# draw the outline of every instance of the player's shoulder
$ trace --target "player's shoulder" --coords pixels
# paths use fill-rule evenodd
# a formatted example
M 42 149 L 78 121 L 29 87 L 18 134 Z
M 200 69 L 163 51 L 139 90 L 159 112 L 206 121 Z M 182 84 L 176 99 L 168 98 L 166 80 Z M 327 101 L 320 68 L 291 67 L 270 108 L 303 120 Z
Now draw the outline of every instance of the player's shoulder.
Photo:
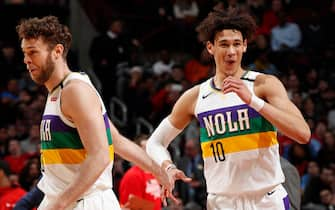
M 258 74 L 255 80 L 255 86 L 272 86 L 270 85 L 281 83 L 279 79 L 275 76 L 274 75 L 266 74 L 260 73 L 262 74 Z
M 87 90 L 92 90 L 92 88 L 89 83 L 89 79 L 85 74 L 81 74 L 76 72 L 72 72 L 63 82 L 62 84 L 63 86 L 63 91 L 78 91 L 82 93 Z
M 84 81 L 78 79 L 74 79 L 66 83 L 63 87 L 61 95 L 61 99 L 63 103 L 66 102 L 72 104 L 77 104 L 77 102 L 82 101 L 88 101 L 92 102 L 94 101 L 98 101 L 98 98 L 96 93 L 91 86 Z
M 200 85 L 196 85 L 192 87 L 185 91 L 182 96 L 184 98 L 187 100 L 195 100 L 198 96 L 200 89 Z

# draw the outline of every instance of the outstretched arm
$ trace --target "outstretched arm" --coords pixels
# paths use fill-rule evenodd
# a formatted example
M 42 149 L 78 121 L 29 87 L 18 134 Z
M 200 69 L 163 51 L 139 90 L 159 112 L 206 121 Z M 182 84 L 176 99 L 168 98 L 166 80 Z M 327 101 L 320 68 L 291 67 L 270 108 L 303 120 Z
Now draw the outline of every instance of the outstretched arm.
M 150 137 L 147 143 L 147 152 L 152 159 L 168 174 L 171 186 L 174 187 L 174 182 L 179 179 L 188 182 L 192 180 L 185 176 L 184 172 L 178 170 L 172 162 L 171 158 L 167 150 L 167 148 L 170 143 L 189 123 L 193 117 L 194 109 L 199 90 L 199 86 L 197 86 L 185 92 L 178 100 L 174 106 L 172 111 L 170 115 L 161 122 Z M 168 190 L 168 196 L 172 191 Z
M 153 174 L 161 184 L 165 187 L 170 189 L 171 188 L 169 184 L 167 176 L 163 173 L 162 172 L 159 166 L 147 155 L 143 149 L 122 135 L 120 134 L 111 121 L 109 121 L 111 129 L 112 136 L 115 153 L 119 155 L 123 158 L 137 165 L 143 169 L 144 170 L 152 172 Z

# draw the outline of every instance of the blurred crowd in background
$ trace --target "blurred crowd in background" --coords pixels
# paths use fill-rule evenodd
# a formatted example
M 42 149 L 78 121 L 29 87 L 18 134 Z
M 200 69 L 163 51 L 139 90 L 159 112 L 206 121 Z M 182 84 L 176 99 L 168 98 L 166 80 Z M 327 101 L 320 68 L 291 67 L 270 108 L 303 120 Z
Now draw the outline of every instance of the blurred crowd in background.
M 73 71 L 86 71 L 101 92 L 112 120 L 124 135 L 132 139 L 144 134 L 148 135 L 169 112 L 177 99 L 186 89 L 203 81 L 210 77 L 214 71 L 210 60 L 202 58 L 203 44 L 198 42 L 195 27 L 215 5 L 229 10 L 236 8 L 253 16 L 258 24 L 258 28 L 253 40 L 248 40 L 249 45 L 243 60 L 244 68 L 277 76 L 286 87 L 288 96 L 302 112 L 313 133 L 309 144 L 301 145 L 278 133 L 281 155 L 297 168 L 300 177 L 302 209 L 335 209 L 335 26 L 335 0 L 191 0 L 160 0 L 86 1 L 78 1 L 98 33 L 91 41 L 87 53 L 92 66 L 80 66 L 76 50 L 70 52 L 68 63 Z M 21 17 L 29 17 L 52 14 L 58 16 L 66 25 L 70 12 L 70 1 L 1 0 L 0 5 L 0 21 L 2 28 L 0 38 L 0 158 L 9 164 L 10 171 L 8 175 L 13 186 L 19 186 L 28 192 L 35 184 L 40 175 L 39 151 L 40 135 L 39 125 L 48 91 L 32 82 L 23 62 L 20 44 L 15 33 L 15 27 Z M 206 201 L 206 192 L 199 143 L 198 125 L 194 121 L 169 147 L 175 163 L 195 180 L 191 184 L 177 183 L 175 194 L 183 204 L 168 207 L 172 209 L 203 209 Z M 117 194 L 121 178 L 131 165 L 124 160 L 116 156 L 114 168 L 114 189 Z M 193 161 L 197 161 L 194 168 L 189 166 Z

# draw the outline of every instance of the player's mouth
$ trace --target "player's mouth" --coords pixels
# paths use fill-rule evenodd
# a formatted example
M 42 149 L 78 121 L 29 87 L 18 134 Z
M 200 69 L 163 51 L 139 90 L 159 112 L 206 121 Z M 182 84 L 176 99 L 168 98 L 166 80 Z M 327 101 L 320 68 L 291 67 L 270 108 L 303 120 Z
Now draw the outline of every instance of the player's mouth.
M 236 62 L 233 60 L 226 60 L 225 63 L 229 65 L 232 65 Z
M 37 68 L 29 68 L 28 66 L 28 70 L 31 74 L 35 72 L 36 72 Z

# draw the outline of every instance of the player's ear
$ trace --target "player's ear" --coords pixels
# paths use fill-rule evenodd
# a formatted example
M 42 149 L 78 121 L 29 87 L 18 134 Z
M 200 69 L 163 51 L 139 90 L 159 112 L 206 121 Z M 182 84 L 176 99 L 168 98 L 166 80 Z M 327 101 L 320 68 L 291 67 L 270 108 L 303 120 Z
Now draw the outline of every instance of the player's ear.
M 206 46 L 206 48 L 209 54 L 213 55 L 214 54 L 213 49 L 214 51 L 213 46 L 213 44 L 209 41 L 207 41 Z
M 65 47 L 61 44 L 57 44 L 54 49 L 54 54 L 56 59 L 61 58 L 63 54 L 64 48 Z

